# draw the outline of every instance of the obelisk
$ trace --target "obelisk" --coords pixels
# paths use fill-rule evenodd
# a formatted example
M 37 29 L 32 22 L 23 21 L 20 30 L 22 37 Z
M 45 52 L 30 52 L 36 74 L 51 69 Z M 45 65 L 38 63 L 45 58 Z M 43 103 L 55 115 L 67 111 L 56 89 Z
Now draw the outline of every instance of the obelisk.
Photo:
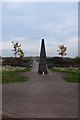
M 44 39 L 42 39 L 41 48 L 40 55 L 40 59 L 39 64 L 38 73 L 42 74 L 46 74 L 47 72 L 47 66 L 46 55 L 45 46 Z

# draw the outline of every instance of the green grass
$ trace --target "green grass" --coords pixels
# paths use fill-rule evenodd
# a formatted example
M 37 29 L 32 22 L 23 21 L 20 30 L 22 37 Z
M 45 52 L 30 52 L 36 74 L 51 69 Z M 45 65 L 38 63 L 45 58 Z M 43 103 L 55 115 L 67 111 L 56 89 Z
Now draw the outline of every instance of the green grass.
M 17 82 L 22 82 L 27 81 L 28 78 L 20 75 L 18 75 L 22 72 L 29 72 L 30 70 L 30 68 L 23 68 L 25 69 L 20 69 L 10 70 L 6 71 L 8 70 L 3 70 L 2 73 L 2 83 L 6 83 Z
M 79 77 L 79 73 L 73 72 L 72 73 L 68 73 L 68 75 L 65 75 L 63 78 L 68 82 L 80 83 Z
M 58 72 L 67 73 L 63 75 L 63 80 L 64 78 L 67 82 L 80 83 L 79 76 L 80 76 L 80 72 L 75 70 L 75 71 L 68 69 L 61 69 L 51 68 L 50 70 L 53 72 Z

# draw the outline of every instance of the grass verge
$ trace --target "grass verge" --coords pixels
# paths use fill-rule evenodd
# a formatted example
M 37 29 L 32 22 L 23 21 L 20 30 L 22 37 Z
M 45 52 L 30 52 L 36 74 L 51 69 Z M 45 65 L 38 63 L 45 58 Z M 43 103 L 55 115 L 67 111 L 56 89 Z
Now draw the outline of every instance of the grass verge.
M 6 83 L 17 82 L 22 82 L 27 81 L 28 78 L 23 76 L 18 75 L 17 73 L 25 72 L 29 72 L 30 70 L 30 68 L 23 68 L 25 69 L 20 69 L 10 70 L 6 71 L 8 70 L 3 70 L 2 73 L 2 83 Z
M 69 69 L 61 69 L 51 68 L 50 70 L 53 72 L 58 72 L 67 73 L 63 75 L 63 80 L 64 78 L 67 82 L 80 83 L 79 76 L 80 76 L 80 72 L 75 70 L 74 71 Z

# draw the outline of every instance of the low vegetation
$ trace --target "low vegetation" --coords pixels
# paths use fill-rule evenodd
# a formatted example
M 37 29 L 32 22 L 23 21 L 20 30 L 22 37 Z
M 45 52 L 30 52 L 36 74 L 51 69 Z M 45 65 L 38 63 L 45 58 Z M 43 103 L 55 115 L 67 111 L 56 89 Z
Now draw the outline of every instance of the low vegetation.
M 2 83 L 6 83 L 17 82 L 22 82 L 27 81 L 28 78 L 20 75 L 21 72 L 29 72 L 30 70 L 30 68 L 29 67 L 23 68 L 19 68 L 21 69 L 14 67 L 16 68 L 8 69 L 3 69 L 2 74 Z
M 79 76 L 80 76 L 80 72 L 76 69 L 72 69 L 60 68 L 51 68 L 50 70 L 54 72 L 58 72 L 67 73 L 63 75 L 63 78 L 68 82 L 80 83 Z
M 23 60 L 19 60 L 21 59 L 17 57 L 18 58 L 10 57 L 3 57 L 2 60 L 3 60 L 2 65 L 5 66 L 19 67 L 29 67 L 32 63 L 33 65 L 33 59 L 35 58 L 31 57 L 24 57 Z

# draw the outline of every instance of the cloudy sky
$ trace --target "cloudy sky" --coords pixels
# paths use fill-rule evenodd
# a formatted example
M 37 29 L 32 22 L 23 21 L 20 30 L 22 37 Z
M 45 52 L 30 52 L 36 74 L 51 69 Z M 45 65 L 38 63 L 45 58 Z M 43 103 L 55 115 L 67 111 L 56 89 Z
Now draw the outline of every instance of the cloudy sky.
M 31 3 L 27 2 L 23 2 L 19 3 L 20 2 L 15 3 L 5 2 L 3 3 L 2 4 L 2 50 L 2 55 L 5 56 L 13 56 L 12 45 L 12 41 L 17 42 L 17 41 L 22 44 L 22 48 L 25 54 L 25 56 L 39 56 L 40 50 L 41 39 L 44 38 L 46 47 L 47 56 L 58 56 L 58 51 L 57 53 L 58 45 L 63 44 L 66 46 L 67 46 L 67 57 L 76 57 L 78 54 L 78 3 L 76 2 L 72 2 L 67 3 L 57 2 L 44 2 L 40 3 L 35 2 Z

